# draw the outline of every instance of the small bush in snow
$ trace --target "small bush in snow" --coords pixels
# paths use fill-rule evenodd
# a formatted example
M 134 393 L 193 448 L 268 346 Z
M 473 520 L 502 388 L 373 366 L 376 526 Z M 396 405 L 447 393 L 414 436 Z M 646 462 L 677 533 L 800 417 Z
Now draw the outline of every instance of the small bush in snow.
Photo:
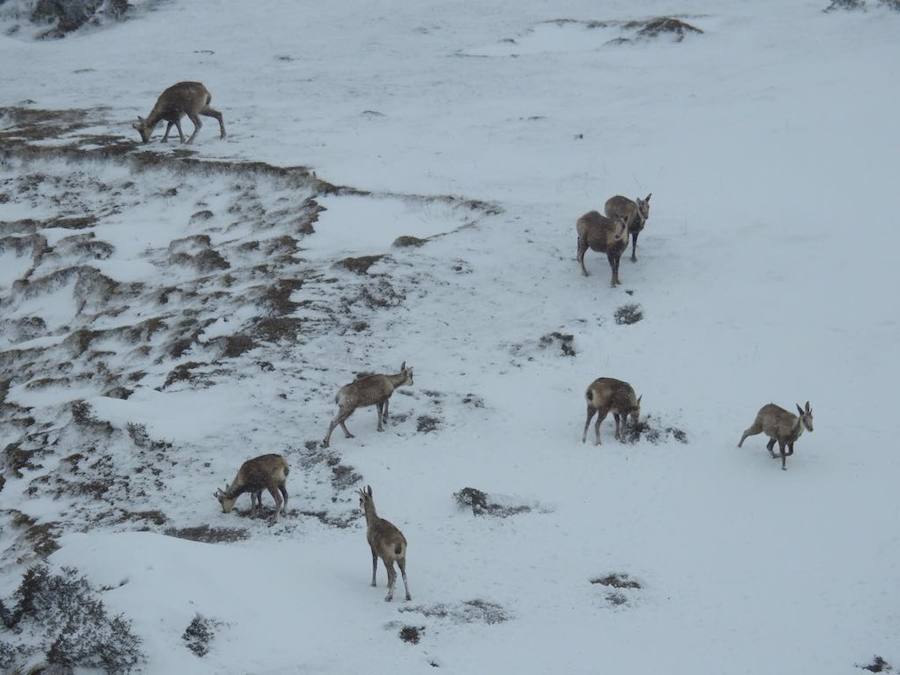
M 215 638 L 215 629 L 219 624 L 215 621 L 201 615 L 197 614 L 188 626 L 182 635 L 182 639 L 189 650 L 199 657 L 205 656 L 209 651 L 209 643 Z
M 64 567 L 57 573 L 51 573 L 45 565 L 39 565 L 28 570 L 14 595 L 12 609 L 0 601 L 0 617 L 13 639 L 0 643 L 0 668 L 11 670 L 21 667 L 36 655 L 42 654 L 50 666 L 98 668 L 111 673 L 128 672 L 143 660 L 140 638 L 133 633 L 131 622 L 122 615 L 110 616 L 88 581 L 73 568 Z

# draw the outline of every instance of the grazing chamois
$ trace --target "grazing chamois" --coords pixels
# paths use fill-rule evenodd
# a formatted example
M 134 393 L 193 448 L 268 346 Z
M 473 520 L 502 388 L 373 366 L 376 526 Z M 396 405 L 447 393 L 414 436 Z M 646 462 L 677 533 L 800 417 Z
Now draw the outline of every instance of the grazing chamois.
M 406 571 L 406 558 L 407 542 L 401 531 L 394 525 L 388 521 L 378 516 L 374 505 L 372 488 L 368 486 L 359 490 L 359 505 L 365 516 L 367 525 L 367 538 L 372 554 L 372 577 L 371 586 L 376 587 L 377 558 L 381 558 L 386 569 L 388 578 L 388 592 L 385 598 L 387 602 L 392 601 L 396 575 L 394 568 L 394 562 L 396 561 L 403 579 L 407 601 L 411 600 L 408 585 Z
M 405 360 L 401 366 L 399 374 L 368 374 L 341 388 L 335 397 L 335 401 L 338 405 L 338 413 L 329 426 L 328 432 L 322 443 L 324 447 L 328 447 L 333 430 L 340 425 L 347 438 L 353 438 L 345 423 L 347 419 L 357 408 L 373 405 L 377 407 L 378 422 L 377 431 L 383 431 L 383 425 L 388 422 L 389 399 L 396 388 L 400 386 L 413 384 L 413 367 L 407 367 Z
M 261 510 L 261 494 L 264 489 L 268 490 L 275 502 L 274 522 L 278 521 L 279 514 L 286 508 L 288 497 L 285 485 L 289 470 L 288 464 L 283 456 L 278 454 L 265 454 L 249 460 L 243 463 L 231 485 L 224 490 L 218 489 L 213 496 L 217 498 L 224 513 L 228 513 L 233 509 L 236 499 L 244 493 L 251 492 L 251 515 L 255 516 L 259 507 Z
M 632 251 L 631 258 L 632 262 L 636 262 L 636 244 L 639 234 L 644 228 L 649 215 L 649 203 L 652 192 L 643 199 L 637 198 L 633 201 L 626 197 L 619 195 L 614 196 L 607 200 L 604 207 L 605 215 L 609 218 L 622 217 L 626 218 L 632 241 Z
M 600 445 L 600 427 L 609 411 L 613 411 L 616 426 L 615 433 L 616 438 L 624 443 L 627 417 L 631 416 L 633 425 L 637 426 L 640 416 L 640 409 L 641 397 L 636 397 L 633 387 L 626 382 L 617 379 L 601 377 L 592 382 L 586 390 L 587 410 L 587 417 L 581 442 L 585 442 L 591 420 L 595 413 L 598 414 L 595 426 L 596 439 L 595 444 Z
M 577 235 L 577 259 L 580 264 L 584 275 L 589 276 L 584 264 L 584 255 L 589 248 L 595 251 L 606 253 L 612 272 L 611 283 L 613 287 L 621 283 L 618 274 L 621 255 L 627 247 L 628 239 L 628 226 L 625 217 L 608 218 L 595 211 L 590 211 L 579 218 L 576 225 Z
M 776 458 L 773 448 L 778 442 L 783 471 L 786 470 L 786 457 L 792 455 L 794 451 L 794 443 L 802 434 L 805 427 L 809 432 L 813 432 L 813 413 L 808 400 L 804 408 L 796 404 L 799 417 L 773 403 L 765 404 L 758 412 L 754 422 L 749 428 L 745 430 L 738 445 L 740 447 L 748 436 L 765 433 L 770 439 L 766 446 L 772 458 Z
M 161 142 L 166 142 L 172 126 L 176 127 L 182 143 L 186 142 L 180 123 L 182 116 L 187 115 L 194 125 L 195 129 L 186 143 L 191 144 L 202 126 L 199 115 L 211 117 L 218 120 L 220 127 L 220 138 L 225 138 L 226 134 L 222 114 L 209 106 L 212 96 L 201 82 L 180 82 L 163 91 L 146 119 L 138 116 L 138 121 L 131 125 L 140 133 L 143 143 L 148 143 L 155 127 L 162 119 L 167 122 L 166 130 Z

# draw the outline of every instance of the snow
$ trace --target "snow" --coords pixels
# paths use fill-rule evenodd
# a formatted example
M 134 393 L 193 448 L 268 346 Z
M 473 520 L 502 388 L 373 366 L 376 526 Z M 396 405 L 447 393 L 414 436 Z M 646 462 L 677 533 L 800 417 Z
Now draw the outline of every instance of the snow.
M 110 398 L 92 384 L 32 389 L 17 381 L 6 398 L 53 422 L 65 401 L 87 399 L 94 416 L 120 429 L 143 424 L 151 438 L 173 444 L 161 466 L 164 488 L 116 506 L 165 512 L 171 527 L 246 528 L 243 542 L 204 544 L 139 529 L 141 522 L 69 526 L 49 563 L 76 566 L 104 591 L 104 603 L 131 618 L 148 654 L 145 673 L 431 672 L 430 661 L 451 672 L 847 673 L 876 654 L 900 663 L 898 458 L 895 384 L 900 376 L 900 334 L 895 307 L 897 224 L 889 196 L 896 192 L 900 14 L 877 5 L 864 13 L 821 13 L 828 1 L 738 3 L 670 0 L 546 3 L 535 0 L 408 4 L 356 0 L 308 7 L 291 1 L 191 3 L 179 0 L 159 4 L 131 21 L 40 43 L 19 35 L 0 38 L 0 87 L 8 104 L 32 98 L 34 108 L 98 108 L 110 123 L 94 131 L 136 138 L 130 124 L 174 80 L 203 80 L 226 119 L 226 140 L 206 120 L 193 148 L 201 159 L 309 166 L 321 180 L 371 193 L 316 197 L 325 209 L 294 257 L 321 275 L 292 293 L 297 317 L 313 322 L 339 299 L 327 289 L 357 276 L 332 267 L 343 257 L 390 254 L 369 272 L 386 276 L 406 293 L 399 307 L 359 312 L 371 331 L 337 333 L 253 348 L 234 370 L 208 363 L 204 385 L 164 382 L 178 363 L 209 360 L 210 340 L 235 334 L 252 316 L 246 305 L 221 311 L 186 354 L 161 364 L 114 346 L 110 367 L 148 371 L 127 401 Z M 116 185 L 124 208 L 87 229 L 116 248 L 112 258 L 90 263 L 113 279 L 184 287 L 198 275 L 168 263 L 170 241 L 203 232 L 216 247 L 260 237 L 243 213 L 226 216 L 235 179 L 33 159 L 48 175 L 80 171 Z M 348 421 L 354 440 L 335 430 L 331 450 L 374 488 L 379 512 L 404 530 L 413 602 L 383 603 L 385 570 L 372 590 L 364 521 L 330 528 L 309 513 L 353 515 L 353 489 L 330 490 L 331 467 L 305 463 L 304 444 L 321 439 L 334 412 L 333 394 L 359 371 L 395 372 L 403 359 L 415 368 L 415 384 L 394 394 L 387 432 L 377 434 L 373 410 L 359 410 Z M 600 375 L 624 378 L 643 396 L 642 410 L 687 433 L 688 443 L 620 445 L 607 418 L 600 447 L 581 443 L 584 387 Z M 611 289 L 605 255 L 588 252 L 586 279 L 575 262 L 575 219 L 616 193 L 642 197 L 652 191 L 651 215 L 638 243 L 638 263 L 622 260 L 622 288 Z M 248 458 L 268 451 L 287 454 L 291 514 L 277 525 L 221 512 L 210 494 Z M 43 296 L 6 298 L 26 264 L 6 251 L 0 259 L 2 319 L 42 316 L 51 333 L 94 320 L 76 307 L 70 284 Z M 815 412 L 815 432 L 802 435 L 784 473 L 757 435 L 734 447 L 760 406 L 771 401 L 789 409 L 809 399 Z M 68 196 L 48 187 L 30 204 L 1 182 L 0 219 L 46 218 L 110 204 L 99 192 Z M 584 22 L 679 15 L 705 33 L 609 46 L 619 28 L 587 29 Z M 398 610 L 477 600 L 500 604 L 511 618 L 494 626 Z M 77 510 L 68 502 L 28 496 L 8 470 L 0 506 L 62 522 Z M 468 485 L 534 509 L 502 520 L 460 510 L 451 495 Z M 223 623 L 205 658 L 189 653 L 179 637 L 197 612 Z M 254 195 L 268 210 L 299 207 L 310 194 L 262 180 Z M 625 572 L 642 583 L 617 607 L 591 578 Z M 575 358 L 538 341 L 553 330 L 574 335 Z M 623 303 L 640 303 L 645 320 L 619 327 L 612 314 Z M 162 309 L 147 306 L 91 323 L 109 328 Z M 420 249 L 392 249 L 396 236 L 437 236 Z M 23 569 L 4 556 L 2 589 L 11 589 Z M 402 625 L 426 626 L 418 646 L 397 639 Z M 471 212 L 460 202 L 472 198 L 500 206 L 502 214 Z M 192 223 L 190 215 L 207 207 L 217 214 L 207 227 Z M 415 431 L 423 414 L 441 420 L 431 434 Z M 40 337 L 8 348 L 50 347 L 56 338 Z M 126 467 L 137 459 L 122 439 L 118 457 Z M 470 392 L 484 400 L 483 408 L 463 402 Z M 0 536 L 0 548 L 12 547 L 12 529 Z M 4 167 L 3 180 L 26 167 Z M 291 232 L 284 221 L 269 236 Z

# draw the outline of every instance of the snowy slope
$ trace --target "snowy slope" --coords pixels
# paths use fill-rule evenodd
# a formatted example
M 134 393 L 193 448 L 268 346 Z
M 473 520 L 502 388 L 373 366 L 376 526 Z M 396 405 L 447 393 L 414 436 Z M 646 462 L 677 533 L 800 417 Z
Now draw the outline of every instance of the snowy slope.
M 0 38 L 2 105 L 67 112 L 41 122 L 10 112 L 0 118 L 0 241 L 0 297 L 0 380 L 10 380 L 0 420 L 0 444 L 35 454 L 4 453 L 1 597 L 9 597 L 33 556 L 27 528 L 49 523 L 59 545 L 49 564 L 75 566 L 100 588 L 105 604 L 131 618 L 148 654 L 142 672 L 243 673 L 451 672 L 848 673 L 878 654 L 898 664 L 900 530 L 894 384 L 900 376 L 900 334 L 895 311 L 897 223 L 890 205 L 898 174 L 899 14 L 872 3 L 869 11 L 821 13 L 827 2 L 570 2 L 398 3 L 177 2 L 159 4 L 131 21 L 40 43 L 19 34 Z M 180 147 L 116 145 L 138 137 L 128 126 L 166 85 L 185 78 L 204 81 L 230 132 L 223 142 L 206 122 L 188 162 Z M 575 219 L 613 195 L 650 193 L 653 207 L 634 262 L 622 260 L 623 287 L 612 289 L 604 256 L 588 252 L 586 279 L 575 264 Z M 633 382 L 655 424 L 683 429 L 689 442 L 618 444 L 607 420 L 601 447 L 580 443 L 585 385 L 602 374 Z M 211 494 L 246 458 L 282 451 L 291 463 L 289 516 L 273 527 L 244 513 L 222 514 Z M 412 602 L 387 604 L 368 584 L 369 556 L 353 490 L 371 483 L 379 511 L 407 534 Z M 329 451 L 317 447 L 333 412 L 333 393 L 361 370 L 394 371 L 404 359 L 415 368 L 415 385 L 393 395 L 389 430 L 378 435 L 372 410 L 358 411 L 349 421 L 355 440 L 336 432 Z M 757 436 L 734 448 L 760 406 L 770 400 L 790 409 L 809 398 L 817 417 L 782 473 Z M 619 44 L 626 20 L 676 14 L 705 33 Z M 452 495 L 468 485 L 532 510 L 505 518 L 475 515 L 458 507 Z M 186 650 L 180 636 L 197 612 L 221 623 L 206 657 Z M 628 574 L 643 586 L 619 592 L 590 581 L 614 573 Z M 618 326 L 613 313 L 628 302 L 641 305 L 643 321 Z M 552 332 L 573 335 L 574 358 L 540 340 Z M 183 538 L 206 526 L 206 539 L 233 534 L 238 540 L 204 544 Z M 404 625 L 425 627 L 418 645 L 397 639 Z M 401 234 L 429 239 L 422 247 L 391 247 Z M 483 602 L 499 605 L 504 620 L 476 610 Z M 340 259 L 385 255 L 354 269 Z

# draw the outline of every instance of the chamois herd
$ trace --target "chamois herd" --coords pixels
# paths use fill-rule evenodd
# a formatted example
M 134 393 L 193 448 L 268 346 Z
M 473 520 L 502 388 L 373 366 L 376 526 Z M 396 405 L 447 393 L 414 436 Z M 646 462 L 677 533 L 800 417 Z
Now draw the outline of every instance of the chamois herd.
M 611 271 L 611 286 L 621 285 L 619 274 L 620 260 L 631 239 L 631 261 L 636 262 L 637 241 L 649 218 L 651 193 L 644 198 L 630 199 L 619 194 L 605 201 L 604 212 L 590 211 L 576 220 L 577 260 L 584 275 L 589 275 L 583 260 L 588 249 L 606 254 Z M 218 120 L 221 139 L 226 135 L 222 114 L 209 106 L 212 94 L 200 82 L 180 82 L 163 91 L 146 119 L 139 117 L 133 128 L 139 132 L 144 144 L 149 141 L 155 127 L 161 120 L 168 123 L 161 142 L 166 142 L 173 126 L 177 129 L 181 142 L 192 143 L 202 125 L 199 116 L 208 116 Z M 233 481 L 214 493 L 224 513 L 231 512 L 239 495 L 250 492 L 252 516 L 261 510 L 261 494 L 266 489 L 275 501 L 274 522 L 285 511 L 288 499 L 286 484 L 290 469 L 284 457 L 277 454 L 266 454 L 244 462 Z M 396 374 L 365 374 L 340 389 L 335 398 L 338 409 L 321 444 L 328 448 L 334 428 L 340 426 L 347 439 L 353 437 L 346 425 L 347 419 L 360 407 L 375 406 L 378 432 L 387 424 L 390 397 L 398 386 L 413 385 L 413 369 L 404 362 Z M 581 442 L 586 441 L 591 421 L 595 416 L 595 445 L 601 445 L 600 428 L 608 413 L 613 412 L 616 440 L 624 441 L 628 419 L 634 427 L 640 423 L 641 398 L 628 382 L 602 376 L 594 381 L 586 389 L 587 414 Z M 406 600 L 411 600 L 406 575 L 406 539 L 397 527 L 377 515 L 371 486 L 359 491 L 360 512 L 366 517 L 367 538 L 372 554 L 372 586 L 376 585 L 377 561 L 380 557 L 389 577 L 386 601 L 392 601 L 396 577 L 395 562 L 403 578 Z M 813 413 L 808 400 L 804 407 L 797 405 L 797 415 L 772 403 L 762 406 L 751 426 L 743 432 L 738 448 L 748 436 L 764 433 L 770 438 L 766 446 L 772 458 L 781 457 L 782 469 L 786 470 L 786 458 L 794 453 L 794 444 L 805 430 L 813 432 Z M 180 123 L 185 114 L 194 123 L 194 131 L 186 141 Z M 777 442 L 779 455 L 773 451 Z

